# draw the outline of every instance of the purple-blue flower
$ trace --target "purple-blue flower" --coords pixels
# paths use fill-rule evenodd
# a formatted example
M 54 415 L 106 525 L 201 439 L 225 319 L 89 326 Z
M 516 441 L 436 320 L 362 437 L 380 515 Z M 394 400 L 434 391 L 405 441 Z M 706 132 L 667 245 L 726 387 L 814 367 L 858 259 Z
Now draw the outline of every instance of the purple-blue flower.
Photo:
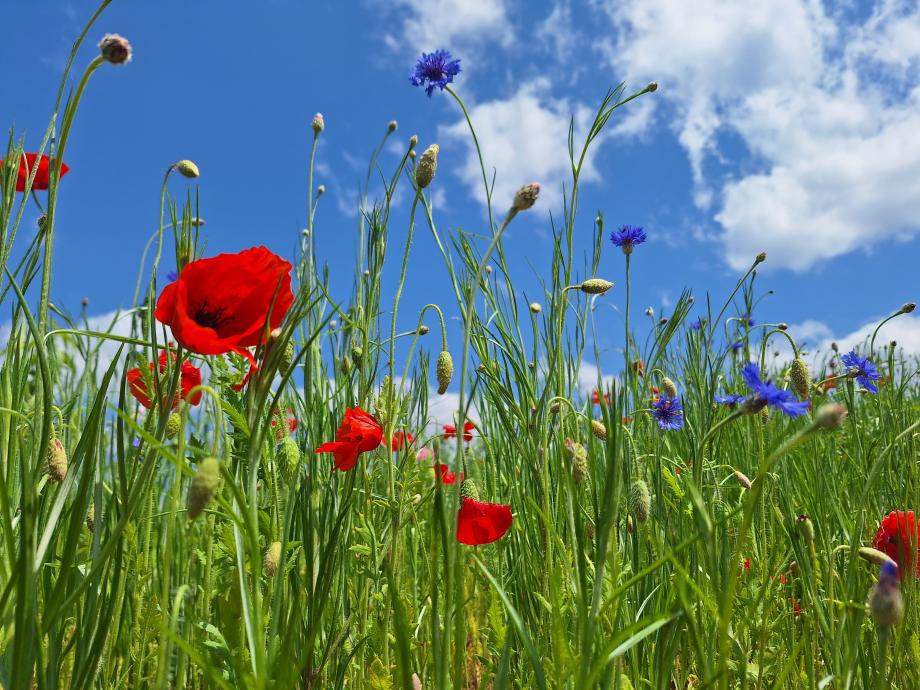
M 804 414 L 809 408 L 809 401 L 799 402 L 790 391 L 778 388 L 769 381 L 761 381 L 759 367 L 754 363 L 749 363 L 742 370 L 742 377 L 753 394 L 748 400 L 753 399 L 762 403 L 761 407 L 767 405 L 778 409 L 788 416 L 795 417 Z
M 682 405 L 679 397 L 661 396 L 652 403 L 652 414 L 661 429 L 668 430 L 678 430 L 682 428 L 684 424 Z
M 628 225 L 624 225 L 611 233 L 610 240 L 614 245 L 621 248 L 624 254 L 630 254 L 635 246 L 643 243 L 647 240 L 647 236 L 643 228 L 636 226 Z
M 426 93 L 430 98 L 435 87 L 443 90 L 461 70 L 459 59 L 453 59 L 448 51 L 441 49 L 431 53 L 422 53 L 414 69 L 410 70 L 409 79 L 414 86 L 425 86 Z
M 730 349 L 735 351 L 740 350 L 743 346 L 743 342 L 741 341 L 736 341 L 730 345 Z
M 691 324 L 691 329 L 697 332 L 701 331 L 705 324 L 705 320 L 699 318 Z
M 724 395 L 718 395 L 714 396 L 714 402 L 718 404 L 724 404 L 733 407 L 739 403 L 744 399 L 744 396 L 736 394 L 726 394 Z
M 872 393 L 877 393 L 879 388 L 872 382 L 879 380 L 881 377 L 876 367 L 868 358 L 859 356 L 855 353 L 855 349 L 841 356 L 842 363 L 850 369 L 850 375 L 855 377 L 857 382 L 866 390 Z
M 174 282 L 179 279 L 178 278 L 178 273 L 174 270 L 167 272 L 167 278 L 170 282 Z

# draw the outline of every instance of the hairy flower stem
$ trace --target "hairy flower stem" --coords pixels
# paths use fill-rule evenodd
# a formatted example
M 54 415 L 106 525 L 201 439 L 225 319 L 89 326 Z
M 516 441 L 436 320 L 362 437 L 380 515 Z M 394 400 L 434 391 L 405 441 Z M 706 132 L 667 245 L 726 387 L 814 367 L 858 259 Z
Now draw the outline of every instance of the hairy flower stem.
M 630 330 L 629 326 L 630 322 L 630 261 L 631 255 L 627 253 L 625 256 L 625 282 L 626 286 L 625 309 L 625 337 L 624 346 L 625 368 L 625 386 L 627 393 L 627 406 L 632 407 L 631 403 L 632 399 L 631 374 L 632 366 L 630 358 Z

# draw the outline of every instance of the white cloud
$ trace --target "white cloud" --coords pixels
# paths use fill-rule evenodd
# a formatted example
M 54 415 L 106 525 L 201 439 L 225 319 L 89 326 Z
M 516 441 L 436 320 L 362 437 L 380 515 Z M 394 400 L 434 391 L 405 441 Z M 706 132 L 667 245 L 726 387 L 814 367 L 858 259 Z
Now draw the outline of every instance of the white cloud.
M 809 320 L 789 326 L 788 332 L 794 338 L 799 349 L 807 353 L 807 359 L 813 363 L 823 362 L 832 351 L 831 344 L 836 342 L 841 353 L 847 352 L 854 348 L 859 350 L 864 354 L 874 331 L 884 317 L 879 317 L 868 322 L 849 333 L 835 335 L 830 327 L 821 321 Z M 879 351 L 893 341 L 897 343 L 898 351 L 907 356 L 920 355 L 920 317 L 912 315 L 901 315 L 888 322 L 880 329 L 875 342 L 875 351 Z M 774 337 L 771 341 L 770 351 L 778 351 L 783 362 L 791 359 L 791 348 L 783 337 Z
M 538 24 L 535 34 L 537 41 L 546 45 L 560 62 L 567 60 L 577 46 L 581 37 L 575 29 L 572 20 L 570 3 L 564 0 L 555 4 L 549 15 Z
M 401 10 L 404 17 L 401 26 L 401 33 L 397 36 L 389 35 L 384 39 L 391 48 L 402 51 L 407 47 L 411 53 L 428 52 L 441 48 L 450 49 L 471 44 L 489 42 L 509 46 L 513 41 L 513 34 L 508 16 L 508 0 L 395 0 L 390 7 Z
M 829 14 L 818 0 L 776 0 L 766 3 L 726 3 L 718 0 L 678 3 L 667 0 L 599 0 L 619 32 L 616 40 L 606 48 L 610 62 L 634 83 L 655 79 L 662 85 L 658 95 L 673 104 L 673 129 L 687 153 L 695 182 L 694 199 L 702 210 L 715 204 L 727 261 L 734 269 L 746 268 L 757 251 L 765 250 L 771 255 L 767 266 L 803 271 L 827 259 L 889 239 L 908 239 L 920 230 L 920 136 L 920 9 L 916 2 L 885 1 L 861 24 L 848 24 L 839 16 Z M 726 180 L 710 173 L 708 162 L 720 156 L 720 135 L 725 131 L 740 137 L 757 167 Z

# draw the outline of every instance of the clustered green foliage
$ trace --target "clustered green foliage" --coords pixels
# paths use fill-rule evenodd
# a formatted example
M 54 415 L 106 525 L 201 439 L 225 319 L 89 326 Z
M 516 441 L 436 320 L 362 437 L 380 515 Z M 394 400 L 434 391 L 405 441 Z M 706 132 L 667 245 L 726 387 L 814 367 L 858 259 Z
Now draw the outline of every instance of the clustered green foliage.
M 754 413 L 723 423 L 731 413 L 711 401 L 721 390 L 743 391 L 739 370 L 748 360 L 763 363 L 782 329 L 743 326 L 698 303 L 718 332 L 689 328 L 690 294 L 685 292 L 664 324 L 654 318 L 643 343 L 631 337 L 628 353 L 645 361 L 644 376 L 624 362 L 620 386 L 597 381 L 602 404 L 594 406 L 578 385 L 581 359 L 603 360 L 595 345 L 593 294 L 564 289 L 597 275 L 604 236 L 603 217 L 595 216 L 593 252 L 583 261 L 573 251 L 574 235 L 591 231 L 576 218 L 583 153 L 626 99 L 620 87 L 607 94 L 582 145 L 570 134 L 572 178 L 538 309 L 515 290 L 500 238 L 514 209 L 484 237 L 441 230 L 415 175 L 411 141 L 378 202 L 362 206 L 354 287 L 350 296 L 330 295 L 309 234 L 302 236 L 296 271 L 296 300 L 280 333 L 256 353 L 261 369 L 241 394 L 231 389 L 248 365 L 239 357 L 192 358 L 208 369 L 202 405 L 171 417 L 169 409 L 139 410 L 124 384 L 123 369 L 154 361 L 165 339 L 151 314 L 159 286 L 139 283 L 127 331 L 89 329 L 85 313 L 74 316 L 48 302 L 58 177 L 53 175 L 40 231 L 23 251 L 12 251 L 25 207 L 39 199 L 13 191 L 21 147 L 9 137 L 0 192 L 0 299 L 12 326 L 0 360 L 0 685 L 4 688 L 640 688 L 920 688 L 920 642 L 914 577 L 904 577 L 905 620 L 881 637 L 865 606 L 877 569 L 857 556 L 888 510 L 920 508 L 917 363 L 885 345 L 869 352 L 889 380 L 875 397 L 844 377 L 830 395 L 785 366 L 766 367 L 775 381 L 812 397 L 812 413 L 798 419 Z M 420 348 L 423 314 L 398 333 L 397 317 L 416 220 L 442 252 L 465 341 Z M 311 449 L 332 437 L 345 408 L 356 404 L 377 414 L 389 439 L 397 429 L 415 433 L 415 443 L 365 454 L 352 472 L 340 473 Z M 458 429 L 474 405 L 477 423 L 474 442 L 444 441 L 429 423 L 429 395 L 438 381 L 428 360 L 449 349 L 460 398 Z M 197 201 L 172 199 L 164 179 L 161 227 L 152 239 L 155 270 L 164 251 L 175 250 L 177 266 L 201 254 Z M 513 507 L 514 524 L 502 540 L 478 548 L 456 543 L 456 515 L 463 490 Z M 651 391 L 666 375 L 679 390 L 686 416 L 683 430 L 662 432 L 648 413 Z M 846 405 L 850 417 L 837 431 L 815 427 L 814 411 L 831 396 Z M 409 229 L 390 227 L 390 203 L 400 183 L 415 192 Z M 466 485 L 435 483 L 429 460 L 416 459 L 423 446 L 467 479 Z M 756 277 L 753 265 L 724 304 L 750 314 Z M 55 122 L 60 157 L 83 89 L 66 99 Z M 384 265 L 402 267 L 397 294 L 388 299 L 378 289 Z M 180 373 L 172 364 L 158 382 L 170 400 Z M 740 333 L 744 348 L 729 355 L 719 343 Z M 299 421 L 293 437 L 283 427 L 287 413 Z M 397 362 L 396 341 L 412 344 Z M 637 251 L 631 270 L 648 270 Z M 310 192 L 310 230 L 318 199 Z

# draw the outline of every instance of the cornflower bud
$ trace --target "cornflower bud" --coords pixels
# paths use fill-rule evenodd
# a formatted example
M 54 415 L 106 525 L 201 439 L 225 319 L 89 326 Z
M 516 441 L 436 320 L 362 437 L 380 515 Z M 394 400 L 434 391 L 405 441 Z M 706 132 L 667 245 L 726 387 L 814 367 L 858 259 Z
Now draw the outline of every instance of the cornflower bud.
M 913 312 L 916 307 L 916 303 L 910 302 L 904 304 L 901 308 L 901 313 L 905 314 L 909 314 Z
M 512 205 L 512 210 L 517 211 L 527 210 L 533 206 L 537 200 L 540 190 L 540 184 L 533 182 L 520 188 L 516 193 Z
M 318 135 L 325 130 L 324 116 L 320 113 L 316 113 L 313 118 L 311 124 L 312 129 L 315 135 Z
M 657 91 L 658 87 L 658 83 L 654 81 L 650 82 L 646 88 L 647 93 L 648 92 L 653 92 Z
M 895 626 L 901 622 L 904 612 L 904 605 L 898 575 L 898 566 L 892 563 L 885 563 L 881 568 L 879 578 L 872 591 L 869 602 L 870 611 L 877 624 L 884 628 Z
M 755 264 L 757 264 L 761 263 L 765 261 L 767 257 L 767 253 L 765 252 L 761 252 L 756 255 L 755 260 Z
M 426 188 L 432 181 L 436 173 L 439 148 L 438 144 L 432 144 L 423 152 L 419 159 L 416 171 L 416 181 L 420 189 Z
M 397 130 L 398 124 L 396 120 L 390 120 L 387 128 L 389 133 L 395 132 Z
M 118 65 L 125 64 L 131 60 L 132 54 L 132 49 L 130 43 L 123 37 L 117 34 L 105 34 L 98 45 L 102 57 L 106 61 L 112 64 Z

